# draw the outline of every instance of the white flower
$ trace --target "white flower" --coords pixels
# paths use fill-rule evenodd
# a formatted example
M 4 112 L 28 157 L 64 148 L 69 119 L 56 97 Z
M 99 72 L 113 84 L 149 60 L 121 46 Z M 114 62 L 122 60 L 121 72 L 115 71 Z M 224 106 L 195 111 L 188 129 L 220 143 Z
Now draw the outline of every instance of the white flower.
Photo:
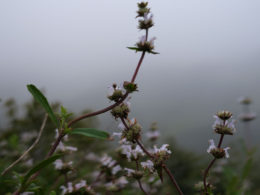
M 156 37 L 154 37 L 150 39 L 149 42 L 150 46 L 153 47 L 154 47 L 154 42 L 156 39 Z
M 60 187 L 62 191 L 62 195 L 66 194 L 68 191 L 68 189 L 64 186 L 63 185 L 61 186 Z
M 62 160 L 58 159 L 54 162 L 55 169 L 60 170 L 63 168 L 64 162 L 63 164 Z
M 101 162 L 103 166 L 106 166 L 110 168 L 114 166 L 116 163 L 116 161 L 114 160 L 106 154 L 101 158 Z
M 144 22 L 147 23 L 151 20 L 153 19 L 153 14 L 145 13 L 144 16 Z
M 209 145 L 210 144 L 208 149 L 207 150 L 208 154 L 209 153 L 213 150 L 217 148 L 216 147 L 213 139 L 210 139 L 209 141 Z
M 131 174 L 135 172 L 135 170 L 127 168 L 125 168 L 123 169 L 127 172 L 127 176 L 129 176 L 129 177 L 133 175 Z
M 116 180 L 116 184 L 121 188 L 123 188 L 128 182 L 126 178 L 127 177 L 122 176 Z
M 139 145 L 137 145 L 135 149 L 131 151 L 132 156 L 136 159 L 139 157 L 137 156 L 144 156 L 145 155 L 143 151 Z
M 79 183 L 75 184 L 75 185 L 76 190 L 80 190 L 79 189 L 86 186 L 86 181 L 85 180 L 81 180 Z
M 69 193 L 73 192 L 73 186 L 71 182 L 68 182 L 67 186 L 68 184 L 68 191 Z
M 160 147 L 162 148 L 157 148 L 157 146 L 154 146 L 154 153 L 167 152 L 165 153 L 171 154 L 171 151 L 168 149 L 169 145 L 170 144 L 164 144 Z
M 57 149 L 58 150 L 62 151 L 63 152 L 68 151 L 72 152 L 77 151 L 77 148 L 75 147 L 69 146 L 65 146 L 62 141 L 61 141 L 58 146 Z
M 108 93 L 107 94 L 108 96 L 112 96 L 115 90 L 113 86 L 109 86 L 108 89 Z
M 117 174 L 120 170 L 122 170 L 121 166 L 120 165 L 116 165 L 116 166 L 112 168 L 112 173 L 113 175 Z
M 91 152 L 89 153 L 85 156 L 86 161 L 87 160 L 94 161 L 99 161 L 99 157 L 93 153 Z
M 224 147 L 225 154 L 225 158 L 229 158 L 230 157 L 228 151 L 230 148 L 231 147 L 226 147 L 225 149 Z
M 232 131 L 234 134 L 236 131 L 235 124 L 236 120 L 232 120 L 232 121 L 227 123 L 227 127 L 233 130 Z
M 154 170 L 154 163 L 150 160 L 145 161 L 147 162 L 141 162 L 141 166 L 145 169 L 147 169 L 151 172 L 155 171 Z
M 124 131 L 125 129 L 125 127 L 123 123 L 121 123 L 123 122 L 119 123 L 118 128 L 119 130 Z
M 160 132 L 158 131 L 150 131 L 146 133 L 147 138 L 150 139 L 155 139 L 159 137 L 160 136 Z
M 126 155 L 127 159 L 130 160 L 131 156 L 132 148 L 131 147 L 133 146 L 129 145 L 122 145 L 118 148 L 120 149 L 122 154 Z
M 140 36 L 140 42 L 143 46 L 145 44 L 146 40 L 146 36 L 144 34 L 141 38 Z

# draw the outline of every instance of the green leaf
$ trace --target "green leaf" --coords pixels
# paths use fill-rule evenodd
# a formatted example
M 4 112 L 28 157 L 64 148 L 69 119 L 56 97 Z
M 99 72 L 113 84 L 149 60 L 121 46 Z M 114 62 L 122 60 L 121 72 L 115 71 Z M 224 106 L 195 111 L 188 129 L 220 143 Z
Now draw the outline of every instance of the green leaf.
M 126 47 L 131 50 L 135 50 L 136 52 L 141 51 L 143 50 L 141 50 L 137 47 Z
M 47 166 L 62 156 L 63 155 L 59 154 L 57 155 L 52 156 L 49 158 L 44 160 L 37 164 L 27 172 L 27 173 L 24 177 L 23 181 L 22 182 L 22 186 L 24 186 L 28 180 L 33 174 L 37 172 L 43 168 Z
M 76 134 L 83 135 L 89 137 L 101 139 L 107 139 L 109 138 L 109 134 L 106 132 L 102 131 L 92 128 L 77 128 L 72 130 L 68 133 L 72 134 Z
M 29 84 L 31 85 L 27 85 L 27 87 L 29 91 L 33 96 L 43 107 L 48 114 L 51 119 L 56 126 L 57 127 L 59 127 L 59 123 L 50 106 L 46 98 L 37 87 L 33 86 L 35 85 Z

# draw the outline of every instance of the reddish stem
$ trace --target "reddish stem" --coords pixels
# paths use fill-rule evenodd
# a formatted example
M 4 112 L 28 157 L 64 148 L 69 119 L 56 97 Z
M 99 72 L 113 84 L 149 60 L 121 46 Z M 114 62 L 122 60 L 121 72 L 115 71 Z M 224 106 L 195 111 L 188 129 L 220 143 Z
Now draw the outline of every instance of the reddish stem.
M 206 179 L 209 171 L 210 169 L 213 165 L 217 159 L 215 157 L 210 163 L 206 169 L 204 173 L 203 181 L 205 194 L 207 195 L 208 194 L 207 185 Z M 221 136 L 217 147 L 220 148 L 222 144 L 224 136 L 224 134 L 221 134 Z
M 162 166 L 165 171 L 168 175 L 171 181 L 174 185 L 176 189 L 180 195 L 183 195 L 183 193 L 178 184 L 174 176 L 165 164 L 162 165 Z

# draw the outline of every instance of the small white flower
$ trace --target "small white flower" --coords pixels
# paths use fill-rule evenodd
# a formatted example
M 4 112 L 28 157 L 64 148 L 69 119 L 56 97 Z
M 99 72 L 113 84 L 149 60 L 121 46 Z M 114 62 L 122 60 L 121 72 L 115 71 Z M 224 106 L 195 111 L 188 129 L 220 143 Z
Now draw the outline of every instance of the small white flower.
M 151 172 L 155 171 L 154 170 L 154 163 L 150 160 L 145 161 L 147 162 L 141 162 L 141 166 L 145 169 L 147 169 Z
M 86 186 L 86 181 L 85 180 L 81 180 L 79 183 L 75 184 L 75 185 L 76 190 L 80 190 L 79 189 Z
M 73 186 L 71 182 L 68 182 L 68 191 L 69 193 L 73 192 Z
M 121 123 L 123 122 L 119 123 L 118 128 L 119 130 L 124 131 L 125 129 L 125 127 L 123 123 Z
M 123 188 L 127 183 L 128 185 L 128 182 L 126 178 L 127 177 L 122 176 L 116 180 L 116 184 L 121 188 Z
M 95 161 L 99 161 L 99 157 L 93 153 L 91 152 L 92 153 L 88 153 L 85 157 L 86 160 Z
M 131 151 L 132 156 L 136 159 L 139 157 L 137 156 L 144 156 L 145 155 L 143 151 L 139 145 L 137 145 L 135 149 Z
M 146 40 L 146 36 L 144 34 L 141 38 L 140 36 L 140 42 L 143 46 L 145 44 Z
M 159 137 L 160 136 L 160 132 L 158 131 L 150 131 L 146 133 L 147 138 L 150 139 L 155 139 Z
M 57 159 L 54 163 L 55 169 L 60 170 L 63 168 L 64 164 L 62 161 L 63 160 Z
M 130 162 L 132 149 L 131 147 L 133 146 L 129 145 L 122 145 L 118 148 L 120 149 L 122 154 L 126 155 L 127 158 Z
M 114 166 L 116 163 L 116 161 L 112 159 L 112 158 L 105 154 L 101 159 L 102 160 L 100 160 L 103 166 L 106 166 L 110 168 Z
M 68 191 L 68 189 L 64 186 L 63 185 L 61 186 L 60 187 L 62 191 L 62 195 L 66 194 Z
M 69 151 L 76 151 L 79 150 L 75 147 L 70 146 L 66 146 L 65 149 Z
M 228 152 L 228 151 L 230 148 L 231 147 L 226 147 L 225 149 L 224 147 L 225 154 L 225 158 L 229 158 L 230 156 Z
M 144 16 L 144 22 L 147 23 L 151 20 L 153 19 L 153 14 L 145 13 Z
M 156 37 L 154 37 L 150 39 L 149 42 L 151 47 L 154 47 L 154 42 L 156 39 Z
M 163 152 L 163 151 L 169 154 L 171 154 L 171 151 L 168 149 L 169 145 L 170 144 L 164 144 L 160 147 L 162 148 L 157 148 L 157 146 L 154 146 L 154 153 L 156 153 Z
M 115 91 L 113 86 L 109 86 L 108 89 L 108 93 L 107 94 L 108 96 L 112 96 L 114 92 Z
M 236 120 L 232 120 L 232 121 L 227 123 L 227 127 L 233 130 L 232 131 L 234 134 L 236 131 L 235 124 Z
M 213 150 L 217 148 L 216 147 L 213 139 L 210 139 L 209 141 L 209 145 L 210 144 L 208 149 L 207 150 L 208 154 L 209 153 Z
M 133 175 L 131 174 L 135 172 L 135 170 L 127 168 L 125 168 L 123 169 L 127 172 L 127 176 L 129 176 L 129 177 Z
M 120 165 L 116 165 L 116 166 L 112 168 L 112 173 L 113 175 L 117 174 L 120 170 L 122 170 L 121 166 Z

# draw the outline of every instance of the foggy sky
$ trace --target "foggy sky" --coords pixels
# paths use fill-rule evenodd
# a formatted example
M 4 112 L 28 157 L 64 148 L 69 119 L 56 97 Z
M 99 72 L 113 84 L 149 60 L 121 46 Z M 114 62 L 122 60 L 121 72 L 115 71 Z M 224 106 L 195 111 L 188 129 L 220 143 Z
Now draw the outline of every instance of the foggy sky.
M 154 15 L 155 25 L 150 32 L 150 36 L 156 36 L 155 46 L 160 55 L 147 55 L 137 79 L 141 91 L 132 97 L 133 115 L 139 118 L 147 127 L 151 121 L 158 121 L 163 133 L 171 132 L 179 138 L 185 140 L 188 132 L 201 128 L 200 132 L 208 131 L 205 137 L 212 136 L 211 132 L 212 114 L 220 109 L 227 108 L 239 113 L 239 106 L 235 100 L 242 95 L 249 95 L 255 100 L 254 109 L 260 113 L 259 72 L 260 52 L 260 1 L 254 0 L 151 0 L 150 4 L 151 10 Z M 130 79 L 140 55 L 126 49 L 127 45 L 132 47 L 143 33 L 137 30 L 136 9 L 136 1 L 130 0 L 101 0 L 97 1 L 81 0 L 46 0 L 42 1 L 28 0 L 1 0 L 0 5 L 0 98 L 16 97 L 21 103 L 31 97 L 26 88 L 26 84 L 32 83 L 40 88 L 44 88 L 50 101 L 58 100 L 63 102 L 64 106 L 76 111 L 86 108 L 97 109 L 109 104 L 105 97 L 108 85 Z M 194 131 L 193 136 L 198 138 L 194 142 L 202 141 Z

